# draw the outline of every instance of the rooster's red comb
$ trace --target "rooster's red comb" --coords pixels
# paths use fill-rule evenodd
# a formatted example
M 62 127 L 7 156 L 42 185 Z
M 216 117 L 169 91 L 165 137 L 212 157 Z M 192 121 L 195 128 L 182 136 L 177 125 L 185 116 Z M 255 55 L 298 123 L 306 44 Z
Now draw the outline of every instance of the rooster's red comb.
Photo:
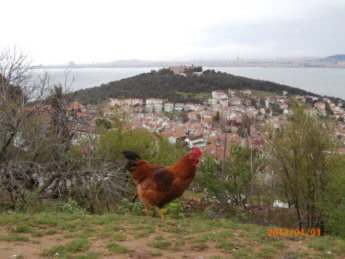
M 196 147 L 193 147 L 191 150 L 191 152 L 195 154 L 199 157 L 203 156 L 202 155 L 202 153 L 200 149 Z

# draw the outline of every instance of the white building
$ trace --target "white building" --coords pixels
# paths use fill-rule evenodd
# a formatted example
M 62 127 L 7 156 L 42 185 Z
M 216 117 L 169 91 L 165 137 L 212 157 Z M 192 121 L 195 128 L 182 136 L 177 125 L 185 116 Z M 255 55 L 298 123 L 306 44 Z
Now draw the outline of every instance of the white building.
M 183 111 L 184 109 L 184 104 L 182 103 L 176 103 L 175 106 L 174 110 L 179 111 Z
M 231 106 L 238 106 L 242 105 L 243 101 L 242 103 L 242 99 L 238 98 L 231 98 L 229 101 Z
M 213 98 L 209 98 L 208 100 L 208 104 L 212 106 L 218 104 L 218 99 Z
M 217 90 L 216 91 L 212 91 L 212 98 L 219 99 L 223 99 L 228 98 L 227 94 L 223 91 Z
M 165 103 L 164 106 L 164 111 L 167 112 L 173 112 L 174 108 L 174 104 L 172 103 Z
M 203 135 L 196 135 L 198 136 L 188 137 L 185 140 L 189 148 L 197 147 L 201 149 L 202 149 L 206 148 L 206 140 L 205 140 Z

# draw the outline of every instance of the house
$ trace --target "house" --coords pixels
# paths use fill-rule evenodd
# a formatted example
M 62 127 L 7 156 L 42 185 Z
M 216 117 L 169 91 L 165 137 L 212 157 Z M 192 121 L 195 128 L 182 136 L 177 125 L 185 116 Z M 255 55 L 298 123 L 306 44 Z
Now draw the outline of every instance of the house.
M 223 98 L 225 99 L 220 99 L 219 102 L 220 105 L 224 107 L 228 107 L 229 105 L 229 99 L 227 98 Z
M 176 103 L 175 106 L 174 110 L 179 111 L 183 111 L 184 109 L 184 104 L 182 103 Z
M 147 104 L 145 105 L 154 105 L 158 104 L 163 105 L 163 99 L 151 98 L 147 99 L 146 99 L 145 103 Z
M 205 140 L 203 135 L 196 135 L 198 136 L 188 137 L 185 140 L 189 148 L 196 147 L 202 149 L 206 148 L 206 140 Z
M 231 97 L 235 97 L 236 93 L 234 90 L 229 89 L 228 92 L 229 96 Z
M 185 110 L 190 111 L 196 111 L 200 109 L 200 106 L 196 104 L 188 103 L 186 104 L 185 105 Z
M 217 99 L 223 99 L 228 98 L 227 94 L 223 91 L 217 90 L 216 91 L 212 91 L 212 98 Z
M 250 96 L 251 96 L 252 93 L 251 90 L 247 90 L 249 89 L 245 90 L 242 91 L 243 95 Z
M 204 73 L 202 72 L 193 72 L 193 75 L 198 76 L 198 77 L 202 75 Z
M 142 106 L 144 104 L 144 100 L 142 99 L 134 98 L 132 102 L 132 103 L 135 107 L 137 105 Z
M 188 66 L 185 65 L 181 66 L 172 66 L 168 68 L 175 74 L 184 74 L 184 72 L 188 70 L 192 70 L 193 68 L 193 66 Z
M 163 105 L 163 99 L 151 98 L 147 99 L 146 98 L 145 104 L 146 102 L 145 108 L 146 112 L 152 113 L 153 111 L 158 112 L 162 111 Z
M 174 103 L 165 103 L 164 106 L 164 111 L 167 112 L 173 112 L 174 108 Z
M 218 104 L 218 99 L 213 98 L 209 98 L 208 100 L 208 104 L 212 106 Z
M 69 110 L 77 112 L 80 112 L 85 110 L 85 106 L 84 106 L 78 102 L 73 102 L 69 104 L 68 107 Z
M 158 104 L 154 104 L 154 110 L 157 114 L 158 113 L 163 111 L 163 104 L 162 104 L 156 103 Z
M 152 104 L 146 104 L 145 109 L 146 112 L 150 113 L 154 112 L 154 105 Z
M 199 113 L 194 111 L 190 112 L 187 114 L 189 120 L 199 120 Z
M 314 104 L 314 107 L 319 111 L 325 111 L 326 105 L 326 104 L 322 102 L 318 102 Z
M 241 106 L 243 102 L 242 103 L 242 99 L 238 98 L 230 98 L 229 101 L 230 105 L 233 106 Z
M 125 101 L 122 99 L 117 99 L 109 98 L 110 102 L 111 105 L 116 106 L 114 105 L 118 106 L 121 106 L 125 104 Z
M 84 144 L 87 146 L 93 146 L 94 142 L 99 138 L 99 136 L 96 132 L 96 127 L 87 125 L 78 125 L 75 129 L 75 134 L 73 135 L 72 142 L 73 145 Z

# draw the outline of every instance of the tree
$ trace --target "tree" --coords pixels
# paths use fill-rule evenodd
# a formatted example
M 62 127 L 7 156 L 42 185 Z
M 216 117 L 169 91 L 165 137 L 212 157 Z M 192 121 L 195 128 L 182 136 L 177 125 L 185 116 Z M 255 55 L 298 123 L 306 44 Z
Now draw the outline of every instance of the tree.
M 326 190 L 322 201 L 317 204 L 320 210 L 322 210 L 323 214 L 325 218 L 325 231 L 345 237 L 345 157 L 339 157 L 338 163 L 334 166 L 337 168 L 336 173 L 332 176 L 330 181 L 329 186 Z
M 196 184 L 199 188 L 206 189 L 210 197 L 214 197 L 226 206 L 242 206 L 244 209 L 251 192 L 251 184 L 253 175 L 251 168 L 253 166 L 256 175 L 262 168 L 262 162 L 260 156 L 260 152 L 257 150 L 252 151 L 247 147 L 243 147 L 234 145 L 230 147 L 230 154 L 226 159 L 224 168 L 223 165 L 224 162 L 211 157 L 206 157 L 202 162 L 199 169 L 201 173 L 196 177 Z M 251 164 L 251 155 L 253 160 L 253 164 Z
M 98 204 L 114 204 L 120 199 L 129 194 L 126 188 L 126 179 L 123 175 L 123 162 L 119 160 L 110 163 L 103 157 L 98 157 L 92 152 L 82 152 L 86 150 L 94 150 L 97 146 L 90 146 L 72 145 L 71 141 L 76 127 L 76 121 L 67 109 L 73 95 L 68 94 L 62 86 L 51 86 L 47 74 L 41 77 L 34 77 L 26 56 L 10 50 L 0 51 L 0 195 L 11 201 L 15 206 L 27 203 L 27 194 L 35 195 L 37 201 L 44 199 L 73 198 L 83 202 L 91 209 Z
M 288 122 L 283 127 L 281 131 L 275 135 L 271 143 L 269 153 L 271 167 L 278 176 L 288 202 L 294 206 L 299 227 L 301 228 L 304 226 L 309 228 L 318 227 L 323 228 L 324 216 L 321 210 L 316 206 L 318 201 L 322 200 L 331 178 L 333 171 L 333 163 L 336 158 L 336 151 L 337 145 L 331 125 L 328 121 L 320 119 L 316 116 L 309 115 L 304 111 L 304 107 L 293 101 L 293 114 L 288 118 Z M 307 212 L 306 218 L 303 215 L 302 210 Z

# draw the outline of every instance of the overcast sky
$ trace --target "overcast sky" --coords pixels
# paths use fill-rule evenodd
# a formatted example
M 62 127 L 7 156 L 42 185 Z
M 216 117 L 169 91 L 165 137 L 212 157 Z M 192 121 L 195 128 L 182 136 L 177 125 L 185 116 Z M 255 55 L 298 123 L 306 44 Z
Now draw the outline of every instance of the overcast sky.
M 307 57 L 321 57 L 345 52 L 345 0 L 223 0 L 197 0 L 170 1 L 158 0 L 92 0 L 0 0 L 1 13 L 0 18 L 1 29 L 0 38 L 0 48 L 16 46 L 29 55 L 35 64 L 56 64 L 70 61 L 81 62 L 105 62 L 123 59 L 169 60 L 176 59 L 228 59 L 237 57 L 246 58 Z

